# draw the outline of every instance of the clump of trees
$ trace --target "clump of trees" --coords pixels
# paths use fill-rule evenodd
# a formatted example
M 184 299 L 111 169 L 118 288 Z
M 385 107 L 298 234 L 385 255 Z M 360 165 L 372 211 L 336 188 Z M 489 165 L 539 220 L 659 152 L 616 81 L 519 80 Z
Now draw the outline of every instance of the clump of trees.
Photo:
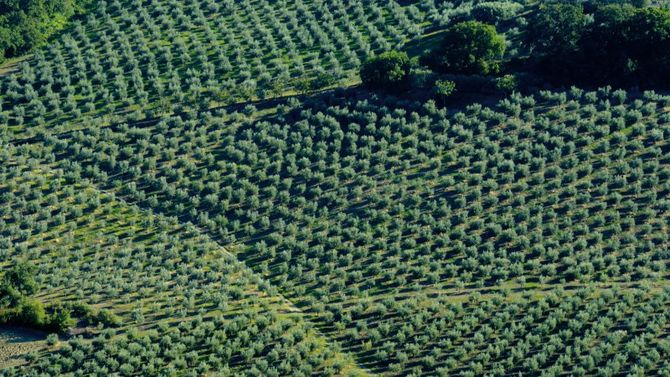
M 464 21 L 457 21 L 443 31 L 442 41 L 434 48 L 420 57 L 419 62 L 433 70 L 432 79 L 413 81 L 434 83 L 444 79 L 455 81 L 462 93 L 467 91 L 510 93 L 520 88 L 547 83 L 562 85 L 580 85 L 658 88 L 670 87 L 670 9 L 641 2 L 549 2 L 527 8 L 528 12 L 521 12 L 523 6 L 517 3 L 483 2 L 475 6 Z M 378 89 L 390 88 L 388 82 L 394 79 L 406 81 L 405 73 L 393 60 L 375 59 L 368 62 L 360 72 L 368 86 Z M 391 52 L 391 56 L 397 57 L 400 52 Z M 414 70 L 413 76 L 418 76 L 419 70 Z M 506 36 L 511 42 L 508 50 Z
M 666 87 L 670 85 L 670 9 L 658 7 L 638 7 L 628 4 L 610 4 L 588 9 L 580 4 L 567 3 L 543 4 L 530 19 L 525 34 L 525 41 L 531 50 L 536 72 L 555 81 L 564 82 L 576 82 L 597 85 L 632 85 Z
M 4 306 L 15 305 L 25 296 L 29 296 L 34 294 L 38 291 L 38 286 L 34 278 L 34 266 L 24 262 L 18 264 L 11 269 L 4 273 L 0 282 L 0 303 Z
M 455 75 L 471 75 L 486 76 L 496 74 L 500 72 L 505 51 L 505 38 L 497 32 L 495 26 L 476 21 L 466 21 L 455 24 L 445 31 L 443 39 L 438 48 L 417 59 L 410 58 L 406 52 L 392 50 L 370 59 L 363 64 L 360 71 L 360 76 L 364 85 L 370 88 L 390 92 L 396 92 L 400 89 L 405 89 L 409 86 L 425 86 L 415 83 L 425 81 L 424 79 L 410 80 L 410 77 L 418 78 L 428 72 L 428 77 L 438 74 Z M 457 83 L 450 78 L 445 80 L 433 77 L 427 84 L 435 83 L 431 86 L 433 93 L 438 99 L 443 100 L 452 95 L 455 91 Z M 430 68 L 433 72 L 424 68 L 417 70 L 419 61 Z M 432 90 L 429 85 L 427 89 Z
M 472 8 L 471 15 L 475 20 L 491 24 L 496 24 L 510 20 L 519 14 L 525 7 L 520 3 L 509 1 L 487 1 L 479 3 Z
M 67 19 L 79 12 L 91 0 L 52 0 L 48 1 L 36 0 L 28 0 L 24 1 L 0 1 L 0 51 L 0 62 L 5 58 L 12 57 L 26 53 L 34 47 L 45 43 L 48 37 L 63 27 Z
M 13 324 L 19 324 L 31 327 L 61 332 L 66 330 L 74 324 L 70 309 L 58 303 L 46 306 L 40 301 L 32 297 L 38 290 L 38 286 L 34 278 L 35 272 L 35 267 L 29 263 L 23 262 L 16 265 L 5 273 L 0 281 L 0 323 Z

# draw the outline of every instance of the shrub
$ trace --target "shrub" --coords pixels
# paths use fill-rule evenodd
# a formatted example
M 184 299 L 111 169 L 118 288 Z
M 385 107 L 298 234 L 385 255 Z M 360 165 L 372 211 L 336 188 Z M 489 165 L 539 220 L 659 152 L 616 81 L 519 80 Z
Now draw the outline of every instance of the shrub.
M 410 73 L 411 63 L 409 57 L 405 52 L 394 51 L 390 51 L 371 58 L 364 63 L 360 71 L 360 76 L 363 84 L 369 87 L 379 89 L 393 89 L 398 87 L 407 82 Z
M 328 87 L 337 83 L 336 78 L 331 74 L 327 72 L 321 72 L 309 83 L 309 88 L 314 91 Z
M 55 331 L 62 332 L 68 329 L 74 325 L 74 321 L 71 316 L 71 311 L 63 306 L 59 304 L 52 306 L 50 315 L 48 317 L 48 323 L 45 325 L 49 328 Z
M 35 272 L 35 267 L 27 263 L 22 262 L 18 264 L 5 273 L 2 280 L 2 285 L 14 290 L 23 295 L 31 295 L 37 292 L 38 287 L 34 278 Z
M 82 318 L 89 318 L 93 316 L 94 314 L 94 309 L 89 305 L 85 303 L 81 302 L 75 302 L 75 303 L 68 305 L 71 310 L 71 314 L 77 317 Z
M 52 346 L 58 343 L 59 339 L 57 334 L 53 333 L 52 333 L 47 336 L 46 341 L 47 345 Z
M 503 76 L 496 79 L 496 88 L 501 91 L 505 93 L 512 93 L 518 89 L 518 81 L 515 75 L 508 74 Z
M 418 88 L 430 90 L 434 86 L 435 80 L 437 75 L 431 70 L 426 68 L 417 68 L 412 70 L 411 76 L 408 85 L 412 88 L 416 89 Z
M 0 282 L 0 307 L 12 307 L 18 304 L 22 297 L 21 293 L 11 286 Z
M 40 327 L 44 325 L 47 317 L 44 307 L 42 303 L 36 300 L 30 299 L 25 299 L 21 304 L 18 310 L 17 315 L 17 321 L 25 325 L 30 326 Z
M 456 91 L 456 82 L 449 80 L 436 80 L 433 90 L 434 95 L 439 99 L 444 100 L 449 97 L 453 95 Z
M 311 81 L 308 77 L 299 77 L 301 78 L 297 78 L 293 81 L 293 85 L 296 91 L 300 94 L 305 94 L 309 92 L 312 88 Z
M 96 316 L 96 320 L 100 323 L 106 326 L 115 327 L 121 325 L 121 319 L 116 315 L 112 312 L 106 309 L 101 309 Z
M 433 66 L 436 70 L 448 73 L 477 74 L 487 75 L 493 73 L 497 73 L 500 69 L 500 63 L 505 50 L 505 39 L 498 34 L 494 26 L 475 21 L 467 21 L 455 25 L 447 29 L 441 47 L 433 53 L 429 60 L 429 64 Z

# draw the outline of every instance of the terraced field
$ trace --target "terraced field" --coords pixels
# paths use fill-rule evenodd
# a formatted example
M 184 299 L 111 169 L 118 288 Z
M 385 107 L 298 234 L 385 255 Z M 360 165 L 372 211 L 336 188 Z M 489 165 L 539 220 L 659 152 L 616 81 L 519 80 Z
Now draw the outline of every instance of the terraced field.
M 239 2 L 183 1 L 101 1 L 95 12 L 72 26 L 72 31 L 37 54 L 29 64 L 22 64 L 18 72 L 2 81 L 2 101 L 5 112 L 3 121 L 12 133 L 33 135 L 39 129 L 65 129 L 82 127 L 82 123 L 107 124 L 117 116 L 126 113 L 132 120 L 176 110 L 202 108 L 257 98 L 272 97 L 297 90 L 305 91 L 352 80 L 360 63 L 372 53 L 392 48 L 421 35 L 426 11 L 419 4 L 400 5 L 395 2 L 334 1 L 276 2 L 252 0 Z
M 379 94 L 357 86 L 357 67 L 371 55 L 416 41 L 456 19 L 466 18 L 477 5 L 469 2 L 304 0 L 300 1 L 113 1 L 101 1 L 97 11 L 75 22 L 63 35 L 1 79 L 0 86 L 0 270 L 7 275 L 20 262 L 34 266 L 38 292 L 31 298 L 47 305 L 68 305 L 106 316 L 104 321 L 77 316 L 58 341 L 35 339 L 20 347 L 0 338 L 0 376 L 234 376 L 586 376 L 670 375 L 669 275 L 670 175 L 670 97 L 661 93 L 617 90 L 608 88 L 511 94 L 490 105 L 472 103 L 445 108 L 426 98 Z

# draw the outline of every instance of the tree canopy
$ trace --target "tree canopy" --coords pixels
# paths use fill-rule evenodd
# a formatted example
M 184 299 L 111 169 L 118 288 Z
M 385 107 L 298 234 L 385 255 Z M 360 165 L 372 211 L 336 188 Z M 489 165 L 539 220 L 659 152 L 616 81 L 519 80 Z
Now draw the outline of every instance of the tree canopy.
M 532 53 L 545 54 L 555 56 L 565 56 L 578 50 L 580 39 L 587 25 L 587 20 L 582 4 L 560 3 L 554 3 L 550 4 L 543 4 L 530 19 L 526 32 L 526 42 L 531 48 Z
M 411 67 L 411 62 L 406 52 L 390 51 L 371 58 L 364 63 L 360 71 L 361 79 L 364 85 L 372 88 L 383 89 L 390 89 L 397 88 L 401 85 L 406 82 L 409 76 Z
M 21 262 L 6 272 L 2 277 L 0 284 L 0 302 L 4 305 L 14 305 L 19 297 L 31 295 L 37 292 L 38 287 L 34 277 L 35 267 L 25 262 Z
M 634 85 L 667 87 L 670 83 L 670 10 L 659 7 L 635 7 L 629 4 L 611 4 L 593 7 L 589 14 L 580 4 L 559 3 L 542 5 L 530 19 L 525 35 L 526 44 L 530 47 L 536 63 L 537 71 L 554 80 L 578 82 L 597 85 Z
M 73 15 L 90 0 L 6 0 L 0 2 L 0 49 L 3 53 L 0 57 L 0 61 L 5 57 L 12 57 L 25 53 L 34 47 L 45 43 L 48 37 L 63 27 L 67 19 Z
M 446 30 L 441 47 L 434 52 L 430 61 L 436 70 L 447 73 L 478 74 L 486 75 L 499 72 L 501 61 L 505 51 L 505 41 L 503 36 L 498 34 L 494 26 L 475 21 L 466 21 L 455 25 Z

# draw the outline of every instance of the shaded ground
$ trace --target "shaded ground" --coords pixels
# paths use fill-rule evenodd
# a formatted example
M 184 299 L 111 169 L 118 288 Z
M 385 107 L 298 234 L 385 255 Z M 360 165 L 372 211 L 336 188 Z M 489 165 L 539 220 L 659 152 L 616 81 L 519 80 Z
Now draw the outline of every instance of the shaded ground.
M 0 368 L 5 368 L 14 365 L 19 365 L 22 361 L 22 356 L 32 351 L 43 347 L 46 334 L 39 331 L 13 326 L 3 326 L 0 326 Z

